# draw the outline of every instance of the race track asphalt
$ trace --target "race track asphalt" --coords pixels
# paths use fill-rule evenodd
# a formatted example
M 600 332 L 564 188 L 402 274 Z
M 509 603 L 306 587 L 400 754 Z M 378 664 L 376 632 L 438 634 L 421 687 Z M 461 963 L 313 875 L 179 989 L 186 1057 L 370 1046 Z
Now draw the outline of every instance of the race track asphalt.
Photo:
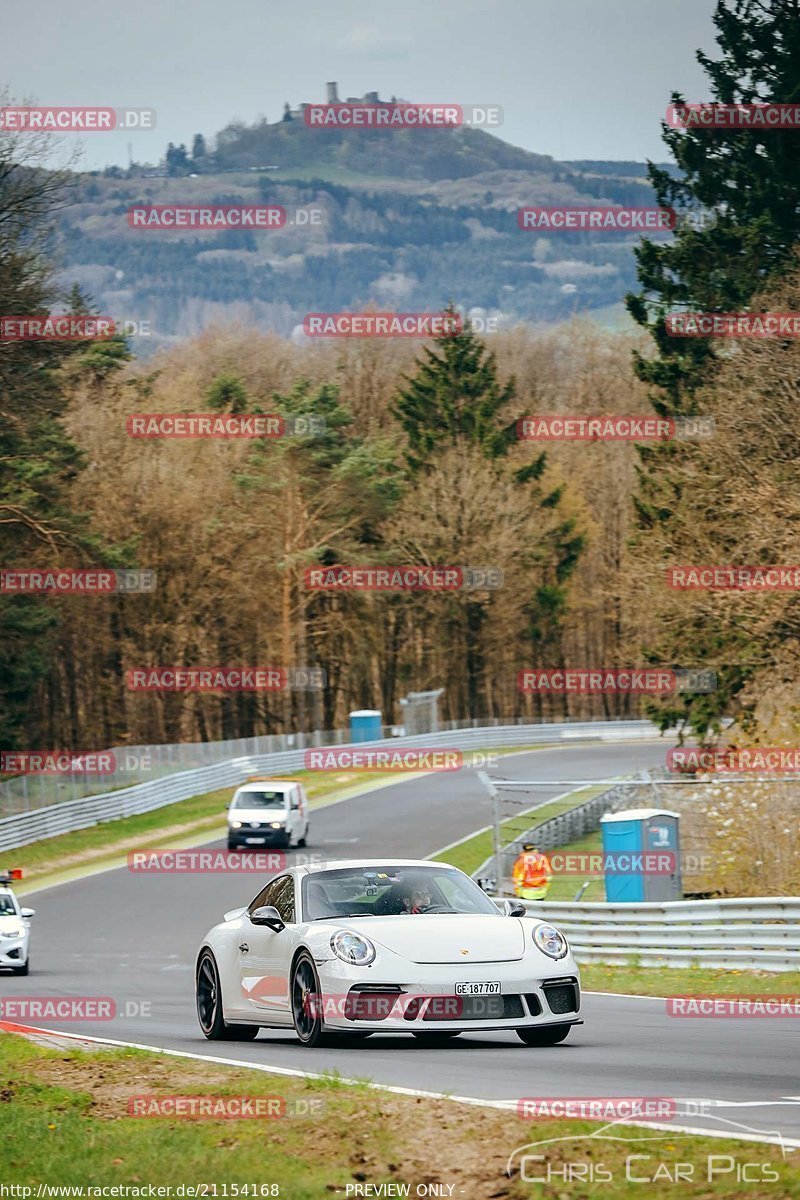
M 676 1123 L 728 1132 L 776 1134 L 800 1142 L 800 1019 L 683 1019 L 667 1017 L 663 999 L 585 994 L 582 1025 L 562 1045 L 545 1049 L 525 1047 L 513 1033 L 465 1034 L 443 1048 L 430 1048 L 410 1037 L 378 1035 L 361 1044 L 307 1050 L 290 1033 L 262 1031 L 254 1043 L 208 1043 L 200 1034 L 194 1007 L 193 968 L 198 942 L 224 911 L 248 902 L 260 889 L 263 876 L 222 874 L 136 874 L 120 868 L 27 894 L 24 902 L 36 908 L 29 978 L 0 975 L 0 996 L 101 996 L 115 999 L 118 1015 L 112 1022 L 37 1022 L 49 1028 L 309 1072 L 332 1071 L 385 1084 L 484 1100 L 515 1102 L 523 1096 L 654 1096 L 715 1102 L 707 1115 L 688 1113 Z M 472 771 L 410 779 L 313 812 L 309 849 L 336 858 L 367 856 L 425 857 L 491 821 L 487 794 Z M 489 773 L 511 779 L 587 780 L 627 774 L 663 761 L 665 746 L 656 742 L 578 744 L 510 756 Z M 562 783 L 532 791 L 526 803 L 543 803 L 568 789 Z M 148 1004 L 150 1015 L 136 1015 L 140 1004 Z

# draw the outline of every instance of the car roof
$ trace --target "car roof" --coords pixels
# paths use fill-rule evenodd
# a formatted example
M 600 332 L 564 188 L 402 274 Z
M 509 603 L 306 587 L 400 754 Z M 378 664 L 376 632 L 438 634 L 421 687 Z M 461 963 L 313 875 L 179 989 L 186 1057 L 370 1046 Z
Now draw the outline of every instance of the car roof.
M 454 870 L 451 865 L 441 860 L 435 860 L 401 859 L 387 856 L 383 858 L 343 859 L 339 860 L 333 859 L 318 863 L 298 865 L 294 868 L 298 874 L 310 874 L 333 869 L 384 867 L 421 867 L 444 866 Z
M 289 780 L 269 779 L 258 781 L 250 781 L 238 786 L 237 791 L 253 791 L 262 792 L 266 790 L 273 790 L 277 791 L 289 789 L 295 785 L 294 781 Z

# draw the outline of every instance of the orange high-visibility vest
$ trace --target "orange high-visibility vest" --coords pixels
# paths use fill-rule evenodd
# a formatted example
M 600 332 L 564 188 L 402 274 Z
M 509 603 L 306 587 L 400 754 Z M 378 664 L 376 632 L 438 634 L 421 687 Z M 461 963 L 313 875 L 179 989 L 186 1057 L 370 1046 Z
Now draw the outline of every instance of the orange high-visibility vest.
M 545 854 L 534 852 L 523 852 L 515 862 L 513 870 L 513 879 L 515 884 L 528 888 L 537 888 L 546 886 L 549 882 L 551 875 L 549 860 Z

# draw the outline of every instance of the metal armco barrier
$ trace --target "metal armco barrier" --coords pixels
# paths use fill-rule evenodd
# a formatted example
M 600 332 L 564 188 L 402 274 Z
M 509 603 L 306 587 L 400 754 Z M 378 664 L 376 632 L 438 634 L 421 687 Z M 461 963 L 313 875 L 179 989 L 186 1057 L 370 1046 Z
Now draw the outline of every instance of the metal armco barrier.
M 634 961 L 643 966 L 685 967 L 694 965 L 725 969 L 797 970 L 800 965 L 800 897 L 779 897 L 684 901 L 639 904 L 571 903 L 523 901 L 529 915 L 550 921 L 566 935 L 578 963 L 600 962 L 623 965 Z
M 236 786 L 252 774 L 275 774 L 303 769 L 305 748 L 269 754 L 257 754 L 229 759 L 210 766 L 176 772 L 153 781 L 98 795 L 84 797 L 0 818 L 0 852 L 12 850 L 39 840 L 90 827 L 102 822 L 147 812 L 215 790 Z M 658 736 L 658 728 L 649 721 L 636 720 L 558 724 L 492 726 L 447 730 L 412 738 L 390 738 L 359 744 L 359 748 L 454 747 L 462 749 L 533 745 L 566 741 L 605 741 L 654 738 Z M 307 749 L 315 745 L 313 737 L 308 735 Z
M 600 828 L 600 818 L 606 813 L 623 808 L 636 806 L 633 788 L 616 786 L 610 788 L 539 824 L 533 824 L 523 833 L 518 835 L 501 850 L 501 880 L 506 881 L 511 879 L 514 864 L 525 841 L 534 841 L 540 851 L 548 851 L 575 841 Z M 496 870 L 496 857 L 493 852 L 472 874 L 473 878 L 494 877 Z M 642 779 L 640 786 L 644 790 L 649 785 Z M 535 821 L 535 813 L 530 816 Z

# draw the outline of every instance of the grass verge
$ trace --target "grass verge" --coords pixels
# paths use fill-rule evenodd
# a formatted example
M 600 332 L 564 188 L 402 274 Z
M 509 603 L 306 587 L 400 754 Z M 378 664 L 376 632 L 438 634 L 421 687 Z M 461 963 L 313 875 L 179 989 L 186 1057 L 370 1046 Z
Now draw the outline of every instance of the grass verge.
M 760 1164 L 762 1184 L 752 1168 L 746 1190 L 749 1200 L 768 1200 L 800 1193 L 798 1153 L 784 1158 L 779 1147 L 616 1125 L 613 1140 L 598 1139 L 599 1123 L 568 1119 L 529 1121 L 510 1113 L 344 1085 L 333 1078 L 309 1080 L 140 1052 L 42 1048 L 17 1035 L 0 1036 L 0 1055 L 4 1182 L 28 1187 L 35 1198 L 39 1187 L 140 1187 L 184 1187 L 183 1196 L 278 1196 L 286 1200 L 317 1200 L 333 1196 L 417 1195 L 516 1200 L 542 1195 L 580 1200 L 601 1191 L 608 1200 L 647 1196 L 647 1200 L 675 1200 L 675 1172 L 684 1171 L 679 1196 L 731 1198 L 743 1194 L 738 1170 L 744 1162 Z M 176 1096 L 257 1097 L 286 1108 L 284 1117 L 242 1119 L 185 1119 L 129 1116 L 131 1098 Z M 511 1178 L 505 1173 L 509 1155 L 523 1147 L 544 1158 L 526 1160 L 526 1174 L 553 1179 L 546 1188 L 520 1180 L 517 1156 Z M 626 1178 L 626 1172 L 651 1181 L 645 1187 Z M 578 1184 L 565 1182 L 564 1171 L 577 1171 Z M 590 1168 L 596 1182 L 588 1186 L 579 1181 Z M 541 1051 L 520 1046 L 533 1062 Z M 712 1185 L 707 1181 L 710 1167 L 717 1172 Z
M 634 964 L 622 966 L 592 963 L 581 965 L 581 983 L 584 990 L 592 991 L 659 996 L 716 994 L 735 995 L 765 994 L 787 996 L 800 996 L 800 971 L 780 972 L 720 969 L 701 967 L 676 968 L 670 967 L 645 967 Z

